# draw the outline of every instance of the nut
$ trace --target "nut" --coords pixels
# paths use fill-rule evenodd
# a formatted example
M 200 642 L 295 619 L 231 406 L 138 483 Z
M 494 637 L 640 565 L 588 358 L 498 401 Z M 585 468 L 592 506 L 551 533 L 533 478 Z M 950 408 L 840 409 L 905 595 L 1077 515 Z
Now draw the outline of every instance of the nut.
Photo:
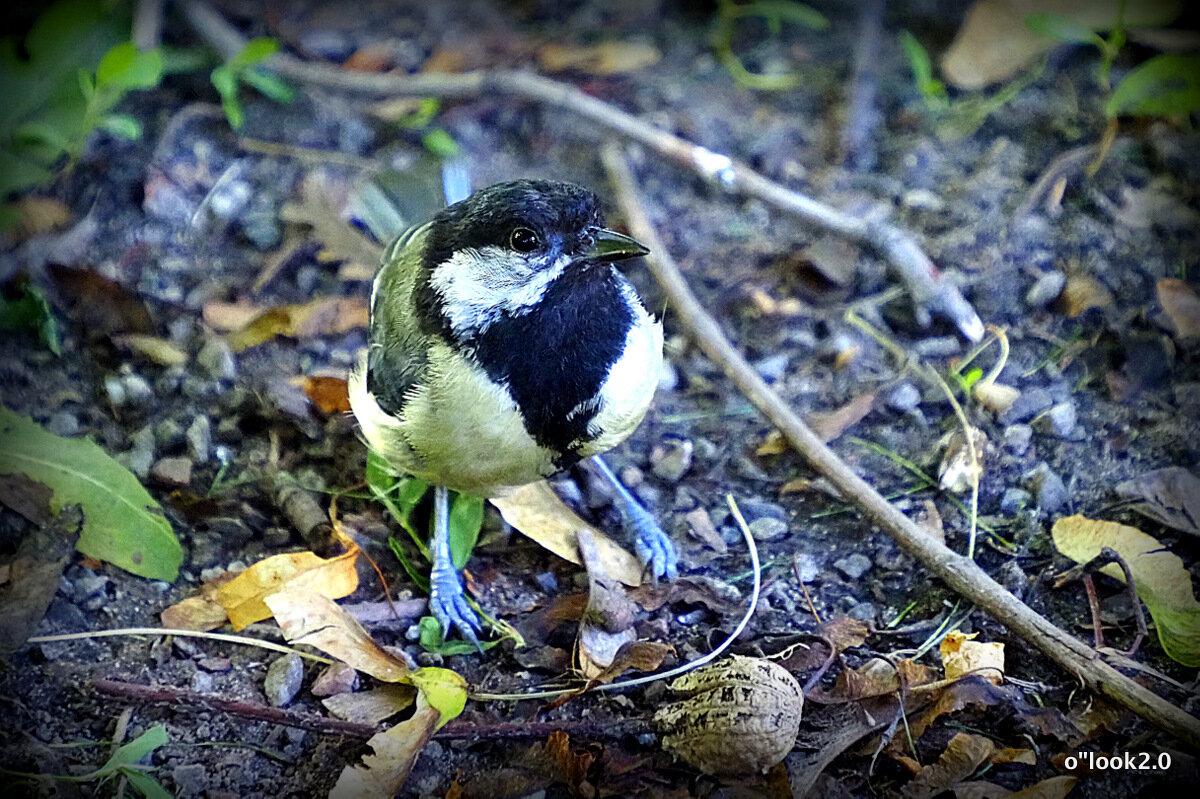
M 669 686 L 672 691 L 684 694 L 684 698 L 660 709 L 654 716 L 655 727 L 660 732 L 664 749 L 699 770 L 710 774 L 743 775 L 762 773 L 783 760 L 796 742 L 804 697 L 798 683 L 785 668 L 769 660 L 735 655 L 681 677 Z

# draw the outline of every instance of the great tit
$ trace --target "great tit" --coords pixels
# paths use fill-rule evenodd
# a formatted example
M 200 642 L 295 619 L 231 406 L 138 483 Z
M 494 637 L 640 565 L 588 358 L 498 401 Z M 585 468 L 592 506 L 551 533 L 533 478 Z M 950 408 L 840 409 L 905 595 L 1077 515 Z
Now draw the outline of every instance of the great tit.
M 369 343 L 350 379 L 350 403 L 369 447 L 395 468 L 435 485 L 430 608 L 447 637 L 454 627 L 478 646 L 479 620 L 467 603 L 451 558 L 448 534 L 448 489 L 484 497 L 498 496 L 606 451 L 626 439 L 642 420 L 656 387 L 662 356 L 662 327 L 645 310 L 634 289 L 613 263 L 648 253 L 636 240 L 606 228 L 596 194 L 576 184 L 538 180 L 518 180 L 493 185 L 441 210 L 429 222 L 409 229 L 386 248 L 371 290 Z M 594 467 L 614 485 L 621 514 L 652 577 L 675 577 L 677 556 L 671 540 L 598 457 Z

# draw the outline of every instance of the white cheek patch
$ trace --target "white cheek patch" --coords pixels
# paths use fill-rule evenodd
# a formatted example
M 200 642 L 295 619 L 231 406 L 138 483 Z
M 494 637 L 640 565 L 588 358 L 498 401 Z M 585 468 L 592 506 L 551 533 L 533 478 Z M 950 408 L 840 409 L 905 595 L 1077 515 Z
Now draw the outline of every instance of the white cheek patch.
M 564 254 L 546 266 L 530 262 L 526 257 L 498 247 L 491 246 L 459 251 L 433 271 L 429 282 L 443 300 L 443 309 L 455 333 L 482 332 L 504 315 L 521 315 L 540 301 L 549 286 L 566 268 L 571 260 Z

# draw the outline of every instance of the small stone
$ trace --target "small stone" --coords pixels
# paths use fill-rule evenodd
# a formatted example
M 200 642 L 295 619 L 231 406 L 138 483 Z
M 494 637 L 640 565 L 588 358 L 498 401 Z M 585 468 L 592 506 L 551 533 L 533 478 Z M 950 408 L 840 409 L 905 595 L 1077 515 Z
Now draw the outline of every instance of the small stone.
M 242 519 L 235 517 L 215 517 L 208 520 L 209 532 L 218 537 L 221 543 L 227 547 L 239 547 L 249 542 L 253 537 L 253 531 Z
M 211 674 L 196 669 L 192 674 L 189 681 L 191 690 L 201 693 L 209 693 L 213 691 L 215 685 L 215 681 Z
M 872 566 L 871 559 L 860 553 L 853 553 L 845 557 L 837 560 L 832 565 L 847 579 L 853 581 L 860 579 Z
M 1030 505 L 1033 499 L 1032 495 L 1029 492 L 1019 488 L 1011 487 L 1006 490 L 1001 499 L 1000 503 L 1000 507 L 1003 512 L 1009 514 L 1016 514 Z
M 124 391 L 126 405 L 138 407 L 149 405 L 154 399 L 154 392 L 148 381 L 140 375 L 135 373 L 127 373 L 120 378 L 122 387 Z
M 818 576 L 820 572 L 820 568 L 818 563 L 814 556 L 806 552 L 802 552 L 796 556 L 795 562 L 795 570 L 798 575 L 800 582 L 805 584 L 812 583 Z
M 416 659 L 418 663 L 421 667 L 441 667 L 444 662 L 444 658 L 442 654 L 435 652 L 422 651 L 417 654 Z
M 739 502 L 739 506 L 746 519 L 755 520 L 762 517 L 769 517 L 785 522 L 787 518 L 787 511 L 782 505 L 755 497 L 749 497 Z
M 1050 304 L 1061 294 L 1066 282 L 1066 274 L 1056 270 L 1052 270 L 1041 274 L 1027 292 L 1025 298 L 1026 305 L 1033 309 L 1040 309 Z
M 691 466 L 694 447 L 691 441 L 685 438 L 676 436 L 665 436 L 662 440 L 654 446 L 650 454 L 651 468 L 655 475 L 664 480 L 671 482 L 678 482 Z
M 788 353 L 784 352 L 762 358 L 753 364 L 755 370 L 767 383 L 775 383 L 782 378 L 789 364 L 790 358 Z
M 129 451 L 121 454 L 125 456 L 123 460 L 133 473 L 144 481 L 148 476 L 155 457 L 155 441 L 153 430 L 147 426 L 138 430 L 130 437 L 131 447 Z
M 1071 437 L 1076 428 L 1077 414 L 1074 402 L 1068 401 L 1057 403 L 1039 415 L 1031 422 L 1031 426 L 1040 433 L 1052 435 L 1064 439 Z
M 123 407 L 126 402 L 126 395 L 123 383 L 119 377 L 114 375 L 106 377 L 103 384 L 108 403 L 115 408 Z
M 338 662 L 330 665 L 323 670 L 314 681 L 310 690 L 313 695 L 323 697 L 352 692 L 357 684 L 357 671 L 347 664 Z
M 1015 424 L 1007 426 L 1003 433 L 1003 442 L 1005 449 L 1017 456 L 1023 455 L 1029 448 L 1032 439 L 1033 429 L 1027 424 Z
M 557 594 L 559 586 L 558 580 L 552 572 L 542 572 L 534 575 L 534 581 L 541 590 L 548 594 Z
M 213 336 L 208 338 L 196 357 L 197 364 L 212 378 L 222 380 L 233 380 L 236 376 L 236 362 L 232 351 L 228 343 L 220 337 Z
M 753 537 L 757 541 L 771 541 L 779 539 L 787 535 L 789 528 L 785 521 L 771 517 L 762 517 L 750 522 L 748 526 Z
M 1044 513 L 1050 514 L 1056 512 L 1068 502 L 1068 493 L 1065 485 L 1060 476 L 1045 462 L 1041 462 L 1025 475 L 1025 481 L 1032 491 L 1035 499 L 1037 508 Z
M 180 796 L 200 796 L 208 787 L 207 783 L 206 768 L 203 764 L 188 764 L 177 766 L 172 770 L 171 775 Z
M 230 659 L 226 657 L 219 657 L 212 656 L 200 658 L 197 662 L 197 666 L 205 671 L 213 673 L 225 673 L 230 671 L 232 667 L 232 663 Z
M 188 457 L 167 457 L 158 460 L 150 471 L 149 476 L 152 481 L 165 487 L 182 488 L 190 485 L 193 463 Z
M 921 400 L 921 393 L 912 383 L 902 382 L 889 391 L 885 401 L 888 407 L 902 413 L 908 413 L 916 409 Z
M 692 626 L 701 623 L 705 618 L 707 611 L 702 608 L 681 614 L 676 618 L 679 624 L 685 626 Z
M 930 190 L 919 188 L 907 190 L 901 197 L 901 205 L 909 210 L 920 211 L 927 211 L 937 213 L 945 209 L 945 202 Z
M 1002 563 L 999 569 L 999 582 L 1011 593 L 1020 600 L 1023 596 L 1029 583 L 1029 578 L 1022 569 L 1016 559 L 1010 559 Z
M 657 386 L 658 390 L 667 391 L 673 391 L 678 387 L 679 381 L 678 371 L 668 358 L 664 358 L 661 363 L 659 371 Z
M 1053 395 L 1046 388 L 1035 387 L 1029 389 L 1025 389 L 1008 410 L 999 415 L 998 419 L 1001 424 L 1009 425 L 1018 422 L 1026 422 L 1053 405 L 1054 401 Z
M 266 528 L 262 536 L 263 543 L 267 550 L 280 549 L 288 545 L 291 541 L 291 530 L 283 527 L 274 526 Z
M 879 615 L 877 607 L 872 602 L 859 602 L 851 607 L 846 613 L 847 617 L 857 620 L 867 622 L 872 622 L 876 621 Z
M 80 428 L 79 421 L 76 415 L 68 411 L 57 411 L 51 416 L 46 425 L 46 429 L 55 434 L 64 437 L 72 437 L 78 434 Z
M 159 450 L 169 452 L 177 452 L 185 445 L 186 441 L 184 428 L 172 418 L 167 418 L 157 423 L 154 427 L 155 440 Z
M 275 707 L 284 707 L 294 699 L 300 689 L 304 672 L 303 663 L 300 657 L 292 652 L 273 660 L 268 669 L 267 674 L 264 680 L 264 692 L 270 704 Z
M 197 415 L 187 430 L 186 435 L 189 454 L 196 465 L 203 465 L 208 461 L 212 438 L 211 433 L 211 424 L 209 418 L 204 415 Z

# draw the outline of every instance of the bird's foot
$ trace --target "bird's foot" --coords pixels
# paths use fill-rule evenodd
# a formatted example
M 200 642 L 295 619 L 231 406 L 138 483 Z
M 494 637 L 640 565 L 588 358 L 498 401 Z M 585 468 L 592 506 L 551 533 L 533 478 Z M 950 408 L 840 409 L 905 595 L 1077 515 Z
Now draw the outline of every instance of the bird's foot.
M 637 556 L 648 569 L 652 579 L 656 582 L 662 577 L 672 581 L 677 575 L 677 553 L 673 543 L 654 518 L 641 504 L 636 502 L 624 504 L 622 515 L 625 527 L 633 539 Z
M 455 628 L 459 630 L 463 638 L 473 644 L 478 651 L 484 651 L 477 635 L 483 631 L 479 618 L 467 602 L 459 576 L 451 565 L 449 569 L 435 568 L 431 574 L 429 607 L 431 613 L 441 626 L 444 639 L 448 639 Z

